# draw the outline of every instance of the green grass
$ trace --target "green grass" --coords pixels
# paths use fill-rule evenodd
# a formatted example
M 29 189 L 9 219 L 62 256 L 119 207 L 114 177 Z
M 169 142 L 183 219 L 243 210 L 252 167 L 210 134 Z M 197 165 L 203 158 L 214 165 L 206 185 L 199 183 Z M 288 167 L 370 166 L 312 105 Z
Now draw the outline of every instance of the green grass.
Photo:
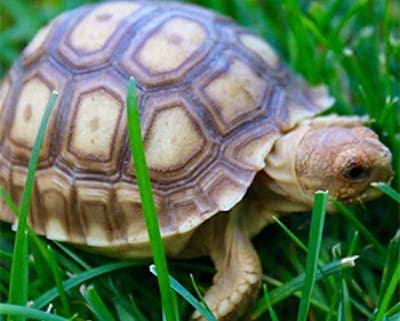
M 391 188 L 376 186 L 387 194 L 382 199 L 356 207 L 347 208 L 336 202 L 340 213 L 325 217 L 325 224 L 314 231 L 310 224 L 309 213 L 280 218 L 279 223 L 266 228 L 254 241 L 263 265 L 265 285 L 268 291 L 260 294 L 252 313 L 254 320 L 298 320 L 305 317 L 298 311 L 305 287 L 313 285 L 311 296 L 307 296 L 304 310 L 309 320 L 350 320 L 397 321 L 400 317 L 400 268 L 399 205 L 400 175 L 396 175 Z M 204 0 L 197 2 L 230 15 L 242 24 L 266 38 L 295 70 L 302 74 L 312 83 L 326 83 L 337 104 L 328 113 L 369 115 L 369 124 L 392 150 L 395 173 L 400 173 L 400 114 L 399 110 L 400 6 L 396 0 L 369 1 L 331 0 L 309 2 L 305 1 Z M 18 242 L 7 224 L 1 224 L 0 245 L 0 318 L 13 311 L 23 318 L 45 320 L 61 320 L 73 317 L 77 320 L 160 320 L 162 307 L 157 280 L 148 270 L 150 261 L 129 261 L 121 262 L 93 255 L 27 234 L 29 241 L 29 257 L 26 250 L 17 251 Z M 6 0 L 0 3 L 0 66 L 2 75 L 38 28 L 57 13 L 77 5 L 83 1 L 49 0 L 34 1 Z M 191 261 L 170 261 L 168 266 L 175 290 L 182 295 L 178 300 L 178 313 L 183 321 L 191 312 L 191 304 L 198 304 L 199 300 L 184 291 L 195 293 L 190 276 L 192 272 L 201 292 L 206 289 L 214 272 L 211 262 L 205 258 Z M 322 235 L 319 251 L 315 242 L 308 242 L 310 237 Z M 34 301 L 31 310 L 21 306 L 26 299 Z M 18 281 L 11 281 L 18 272 L 26 276 Z M 19 270 L 13 272 L 16 258 L 21 261 Z M 306 263 L 311 252 L 314 264 Z M 17 288 L 11 290 L 10 283 L 17 283 Z M 20 208 L 10 202 L 11 207 Z M 46 310 L 52 312 L 44 316 Z
M 29 231 L 27 219 L 30 207 L 32 193 L 34 181 L 34 176 L 38 162 L 40 150 L 45 134 L 47 125 L 58 94 L 53 92 L 47 106 L 39 129 L 37 135 L 28 167 L 28 173 L 21 199 L 21 205 L 16 214 L 18 217 L 18 223 L 14 247 L 14 251 L 19 255 L 13 255 L 11 266 L 9 292 L 8 302 L 12 304 L 18 304 L 23 305 L 28 301 L 28 297 L 29 271 L 28 269 L 29 253 L 28 235 Z M 24 317 L 14 316 L 13 319 L 23 321 Z
M 143 211 L 150 241 L 152 254 L 158 273 L 158 278 L 162 301 L 163 310 L 167 321 L 173 321 L 179 319 L 176 299 L 172 293 L 169 283 L 169 276 L 166 257 L 160 232 L 156 209 L 152 193 L 150 177 L 146 162 L 144 148 L 142 140 L 142 134 L 140 122 L 139 109 L 137 105 L 136 92 L 136 84 L 135 80 L 132 76 L 129 81 L 127 99 L 128 130 L 132 155 L 139 188 Z

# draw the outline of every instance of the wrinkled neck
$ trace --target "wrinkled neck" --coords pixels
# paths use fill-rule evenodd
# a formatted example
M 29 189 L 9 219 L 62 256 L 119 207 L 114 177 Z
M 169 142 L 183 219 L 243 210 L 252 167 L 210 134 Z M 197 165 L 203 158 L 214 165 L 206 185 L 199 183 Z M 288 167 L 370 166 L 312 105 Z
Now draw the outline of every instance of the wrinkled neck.
M 278 139 L 273 148 L 266 158 L 266 166 L 264 170 L 265 176 L 263 180 L 267 188 L 272 192 L 281 198 L 283 197 L 288 200 L 285 202 L 292 202 L 298 204 L 302 204 L 302 208 L 309 208 L 313 200 L 305 193 L 301 184 L 300 184 L 296 170 L 296 158 L 298 147 L 305 134 L 310 130 L 307 122 L 304 122 L 295 129 Z

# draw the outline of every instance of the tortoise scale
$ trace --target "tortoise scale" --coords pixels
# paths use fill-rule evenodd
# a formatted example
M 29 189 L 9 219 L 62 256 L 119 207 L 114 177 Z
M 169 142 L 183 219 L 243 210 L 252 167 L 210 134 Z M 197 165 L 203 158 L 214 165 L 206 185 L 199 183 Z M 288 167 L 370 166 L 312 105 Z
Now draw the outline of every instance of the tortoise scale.
M 144 144 L 164 243 L 168 257 L 183 258 L 211 256 L 218 272 L 205 298 L 219 320 L 236 320 L 245 314 L 258 292 L 261 282 L 261 265 L 250 239 L 271 221 L 272 215 L 311 209 L 314 191 L 327 188 L 333 196 L 350 204 L 374 198 L 380 194 L 369 186 L 372 181 L 389 182 L 392 176 L 390 151 L 379 142 L 377 135 L 364 126 L 362 118 L 333 116 L 315 117 L 334 102 L 323 87 L 310 87 L 288 69 L 267 42 L 237 25 L 228 18 L 192 5 L 164 2 L 121 2 L 85 6 L 62 14 L 40 30 L 2 81 L 0 89 L 0 183 L 17 203 L 22 193 L 30 154 L 44 111 L 53 89 L 60 93 L 49 123 L 39 160 L 29 221 L 35 231 L 49 238 L 83 246 L 89 250 L 115 257 L 147 257 L 151 254 L 128 142 L 124 104 L 129 76 L 136 78 Z M 0 199 L 0 219 L 15 223 L 15 218 L 4 202 Z M 200 320 L 201 316 L 196 312 L 191 318 Z

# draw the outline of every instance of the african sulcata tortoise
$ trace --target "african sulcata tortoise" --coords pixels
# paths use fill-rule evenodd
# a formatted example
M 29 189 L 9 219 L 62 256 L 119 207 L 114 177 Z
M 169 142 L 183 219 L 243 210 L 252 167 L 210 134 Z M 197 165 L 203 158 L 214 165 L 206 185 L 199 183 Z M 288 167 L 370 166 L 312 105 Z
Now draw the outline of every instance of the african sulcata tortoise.
M 363 127 L 361 118 L 332 116 L 315 117 L 334 102 L 322 87 L 309 87 L 292 74 L 269 45 L 260 38 L 240 27 L 227 18 L 194 6 L 167 2 L 114 2 L 82 7 L 59 16 L 37 34 L 2 82 L 0 96 L 0 183 L 18 202 L 22 191 L 31 149 L 46 105 L 54 88 L 60 93 L 52 115 L 41 152 L 33 195 L 30 222 L 35 231 L 49 238 L 81 245 L 104 254 L 117 257 L 147 257 L 151 255 L 128 143 L 124 105 L 128 79 L 132 75 L 136 78 L 145 148 L 166 251 L 169 257 L 188 258 L 210 255 L 218 271 L 205 299 L 219 320 L 236 320 L 245 313 L 259 290 L 262 272 L 259 259 L 249 239 L 269 223 L 273 214 L 306 210 L 312 206 L 314 192 L 319 189 L 328 189 L 331 196 L 350 204 L 375 198 L 379 193 L 369 185 L 375 181 L 389 181 L 392 175 L 390 152 L 370 129 Z M 16 219 L 1 200 L 0 218 L 13 223 Z

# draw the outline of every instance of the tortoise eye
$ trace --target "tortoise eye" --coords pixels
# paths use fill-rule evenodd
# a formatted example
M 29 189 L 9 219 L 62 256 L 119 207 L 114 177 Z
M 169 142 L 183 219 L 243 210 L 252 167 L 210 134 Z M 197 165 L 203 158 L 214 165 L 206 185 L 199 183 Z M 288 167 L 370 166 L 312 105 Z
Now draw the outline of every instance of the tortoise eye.
M 354 182 L 361 182 L 368 178 L 370 173 L 370 169 L 362 166 L 352 165 L 347 167 L 342 170 L 342 174 L 345 178 Z

